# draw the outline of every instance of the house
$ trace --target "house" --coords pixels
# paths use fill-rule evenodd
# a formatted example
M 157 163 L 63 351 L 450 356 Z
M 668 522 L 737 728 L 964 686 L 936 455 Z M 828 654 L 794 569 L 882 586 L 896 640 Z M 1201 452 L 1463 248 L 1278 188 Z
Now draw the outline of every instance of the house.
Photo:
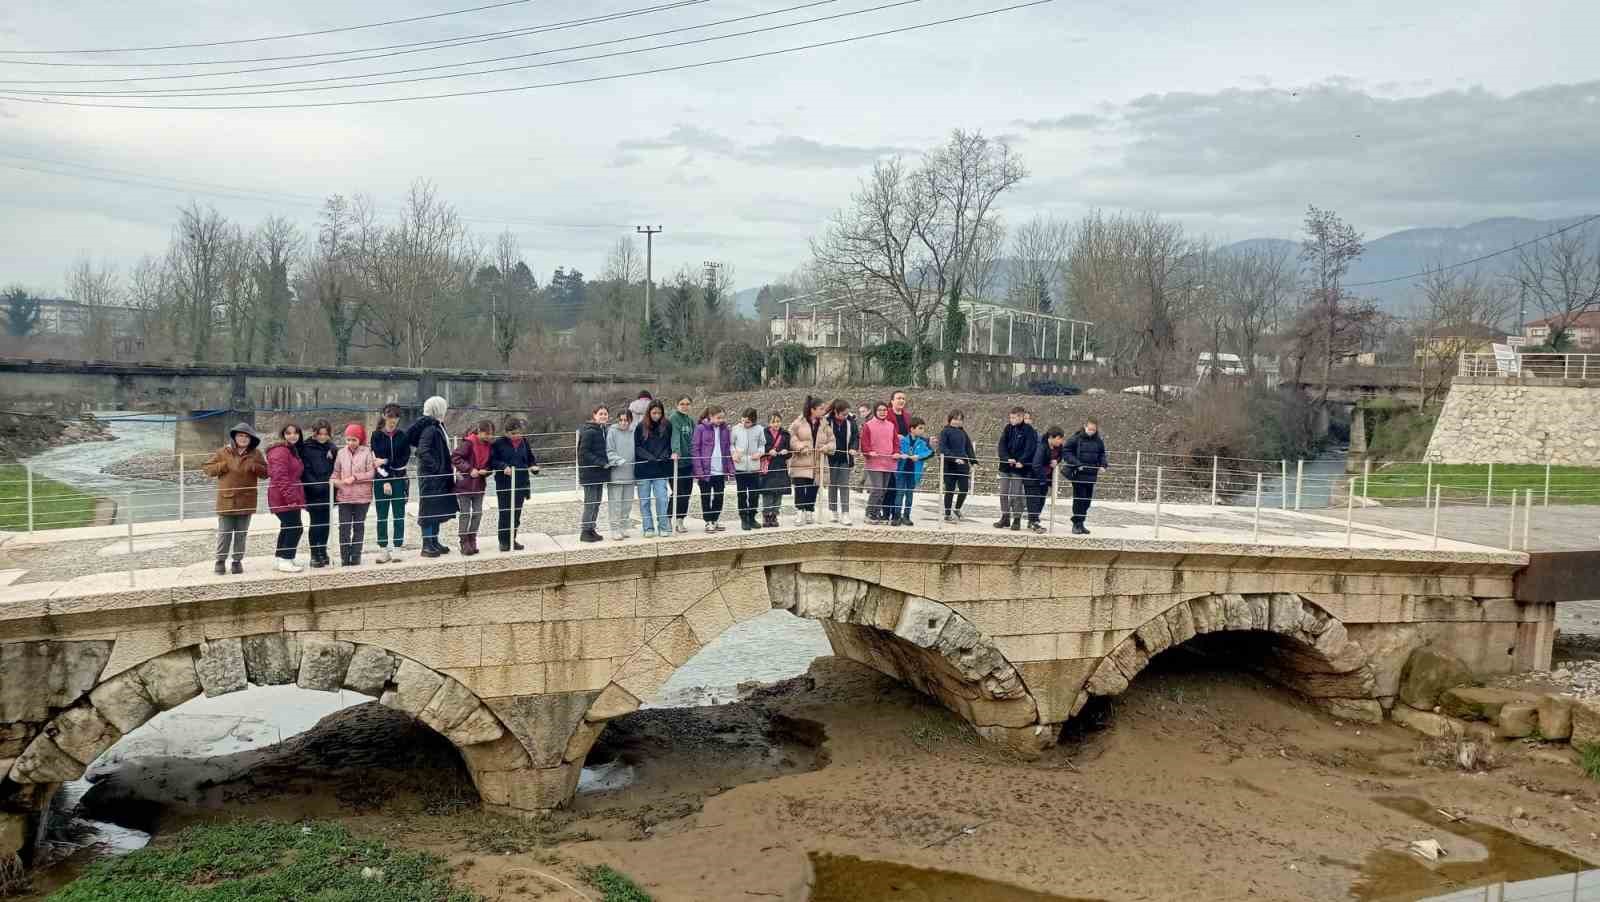
M 1568 341 L 1571 350 L 1585 352 L 1600 349 L 1600 311 L 1589 311 L 1575 315 L 1568 320 Z M 1529 345 L 1542 345 L 1547 343 L 1550 337 L 1552 324 L 1560 322 L 1561 317 L 1550 317 L 1525 324 L 1524 335 Z
M 1417 339 L 1413 357 L 1414 361 L 1456 359 L 1462 354 L 1486 354 L 1492 352 L 1492 344 L 1503 341 L 1503 332 L 1481 324 L 1468 323 L 1463 325 L 1445 328 L 1440 332 Z

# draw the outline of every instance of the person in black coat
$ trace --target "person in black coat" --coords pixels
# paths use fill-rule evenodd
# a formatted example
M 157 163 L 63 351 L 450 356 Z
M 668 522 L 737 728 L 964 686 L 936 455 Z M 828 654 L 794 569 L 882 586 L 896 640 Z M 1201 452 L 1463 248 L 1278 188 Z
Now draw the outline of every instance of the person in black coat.
M 423 404 L 423 416 L 408 427 L 407 434 L 417 460 L 419 496 L 418 518 L 423 538 L 422 556 L 431 558 L 450 553 L 451 549 L 443 545 L 438 538 L 441 524 L 454 518 L 458 511 L 455 490 L 450 438 L 442 420 L 448 409 L 447 401 L 436 395 Z
M 409 481 L 408 467 L 411 455 L 411 446 L 407 431 L 398 426 L 402 410 L 397 404 L 390 403 L 383 408 L 380 423 L 372 432 L 369 444 L 375 458 L 385 462 L 378 467 L 374 488 L 376 511 L 377 541 L 381 551 L 377 562 L 384 563 L 397 560 L 404 545 Z M 392 531 L 394 554 L 389 552 Z
M 1063 451 L 1063 462 L 1073 487 L 1072 533 L 1081 535 L 1090 533 L 1084 525 L 1091 502 L 1099 473 L 1109 468 L 1109 460 L 1102 435 L 1095 420 L 1089 418 L 1081 430 L 1066 441 Z
M 517 417 L 508 417 L 505 422 L 503 435 L 495 440 L 490 448 L 489 469 L 493 472 L 498 506 L 498 539 L 500 551 L 523 550 L 524 546 L 516 540 L 524 504 L 531 493 L 531 475 L 540 471 L 536 457 L 524 435 L 526 427 L 525 421 Z
M 938 450 L 942 457 L 943 483 L 943 505 L 944 519 L 949 522 L 959 522 L 962 514 L 962 507 L 970 489 L 972 469 L 977 463 L 975 450 L 970 438 L 963 428 L 963 413 L 959 410 L 952 410 L 947 417 L 947 423 L 938 437 Z
M 300 444 L 300 454 L 303 465 L 302 479 L 309 522 L 308 539 L 311 567 L 318 568 L 330 565 L 327 548 L 330 531 L 332 490 L 330 483 L 338 448 L 331 439 L 331 425 L 326 419 L 319 419 L 312 425 L 311 434 Z
M 780 526 L 779 517 L 783 497 L 788 494 L 791 484 L 789 464 L 792 453 L 789 431 L 783 427 L 783 417 L 774 410 L 769 416 L 769 425 L 766 432 L 765 469 L 762 479 L 762 527 L 773 528 Z
M 638 486 L 644 538 L 667 537 L 672 534 L 672 514 L 670 496 L 670 484 L 675 469 L 672 457 L 672 425 L 666 414 L 663 402 L 651 399 L 635 428 L 635 454 L 634 477 Z
M 1000 518 L 994 525 L 998 529 L 1020 530 L 1028 493 L 1028 478 L 1031 472 L 1031 463 L 1038 448 L 1038 436 L 1033 427 L 1025 422 L 1026 412 L 1021 406 L 1012 408 L 1008 415 L 1008 424 L 1004 429 L 998 443 L 997 450 L 999 476 Z
M 1045 528 L 1039 522 L 1052 482 L 1052 474 L 1063 458 L 1063 448 L 1066 438 L 1062 428 L 1051 426 L 1039 442 L 1029 467 L 1028 486 L 1028 528 L 1036 532 L 1044 532 Z
M 604 490 L 610 475 L 606 438 L 609 410 L 604 404 L 593 409 L 590 421 L 583 424 L 579 431 L 577 468 L 579 481 L 582 487 L 583 500 L 580 540 L 587 542 L 597 542 L 603 539 L 595 528 Z

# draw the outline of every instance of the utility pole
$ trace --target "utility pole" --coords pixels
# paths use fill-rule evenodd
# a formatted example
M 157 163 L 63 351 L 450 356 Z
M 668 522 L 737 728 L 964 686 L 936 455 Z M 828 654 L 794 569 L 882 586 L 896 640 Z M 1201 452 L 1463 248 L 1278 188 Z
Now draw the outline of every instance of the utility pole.
M 653 235 L 663 231 L 663 227 L 658 225 L 654 227 L 646 226 L 636 226 L 636 233 L 644 234 L 647 239 L 647 273 L 645 299 L 645 323 L 647 328 L 652 321 L 651 317 L 653 288 Z

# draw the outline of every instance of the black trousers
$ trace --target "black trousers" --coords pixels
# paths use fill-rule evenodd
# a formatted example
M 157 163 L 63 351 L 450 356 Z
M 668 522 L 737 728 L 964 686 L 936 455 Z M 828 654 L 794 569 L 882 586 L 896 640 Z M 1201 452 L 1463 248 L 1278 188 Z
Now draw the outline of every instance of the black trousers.
M 1090 508 L 1096 484 L 1095 480 L 1085 480 L 1080 478 L 1073 481 L 1072 521 L 1076 524 L 1082 525 Z
M 581 522 L 581 526 L 584 531 L 594 531 L 596 526 L 603 495 L 605 483 L 586 483 L 582 485 L 583 495 Z
M 312 484 L 305 487 L 309 523 L 308 538 L 309 549 L 313 557 L 326 559 L 332 511 L 329 486 Z
M 726 476 L 720 475 L 712 475 L 699 480 L 701 499 L 702 517 L 706 523 L 716 523 L 723 508 Z
M 796 509 L 803 511 L 814 511 L 816 499 L 818 494 L 818 488 L 814 478 L 794 477 L 793 482 Z
M 736 502 L 741 520 L 755 516 L 759 505 L 762 474 L 758 472 L 737 472 L 735 476 L 736 491 L 737 495 Z
M 498 543 L 503 548 L 509 547 L 516 532 L 520 527 L 524 504 L 528 496 L 522 492 L 514 492 L 511 488 L 503 489 L 496 488 L 498 508 Z
M 302 511 L 298 510 L 277 513 L 276 515 L 280 523 L 276 544 L 276 556 L 281 559 L 292 560 L 296 557 L 297 548 L 304 531 L 302 523 Z
M 943 509 L 945 514 L 960 511 L 970 489 L 970 474 L 946 472 L 943 477 Z
M 675 518 L 680 521 L 686 519 L 689 507 L 691 493 L 695 482 L 692 461 L 687 459 L 681 459 L 676 462 L 676 470 L 673 487 L 674 497 L 673 501 Z
M 1027 493 L 1027 518 L 1030 523 L 1038 522 L 1043 511 L 1050 488 L 1050 481 L 1030 477 L 1026 479 Z

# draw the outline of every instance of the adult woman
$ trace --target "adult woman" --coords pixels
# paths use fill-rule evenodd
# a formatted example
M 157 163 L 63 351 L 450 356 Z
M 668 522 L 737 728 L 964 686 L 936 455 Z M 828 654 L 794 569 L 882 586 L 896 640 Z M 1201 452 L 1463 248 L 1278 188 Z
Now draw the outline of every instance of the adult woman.
M 702 422 L 696 426 L 692 439 L 693 469 L 701 494 L 702 515 L 707 533 L 719 532 L 725 529 L 718 523 L 723 505 L 726 478 L 735 472 L 731 452 L 731 430 L 726 422 L 723 409 L 719 406 L 711 406 L 705 410 Z
M 303 485 L 309 525 L 307 538 L 311 568 L 326 567 L 330 562 L 327 551 L 331 520 L 332 489 L 330 483 L 337 451 L 331 437 L 331 424 L 325 419 L 319 419 L 312 425 L 312 433 L 301 442 L 300 451 L 303 467 L 301 479 Z
M 257 481 L 268 476 L 267 463 L 259 451 L 260 437 L 248 424 L 240 422 L 229 431 L 228 443 L 216 451 L 204 467 L 204 473 L 218 480 L 216 503 L 218 520 L 215 569 L 216 574 L 224 574 L 227 557 L 232 556 L 232 574 L 243 573 L 242 562 L 251 518 L 257 506 Z
M 306 507 L 305 491 L 301 482 L 304 465 L 300 455 L 302 435 L 297 424 L 291 423 L 283 426 L 278 434 L 279 442 L 271 447 L 266 454 L 269 484 L 267 494 L 269 511 L 278 517 L 280 525 L 276 543 L 277 571 L 290 573 L 301 572 L 303 568 L 296 563 L 297 546 L 304 532 L 302 513 Z
M 525 437 L 526 422 L 518 417 L 508 417 L 504 425 L 504 436 L 494 440 L 490 451 L 489 468 L 493 471 L 498 509 L 497 526 L 498 543 L 500 551 L 523 550 L 524 546 L 517 540 L 523 506 L 531 493 L 531 475 L 540 471 L 538 461 Z M 474 538 L 472 553 L 477 553 L 478 549 Z M 488 441 L 481 434 L 480 440 Z
M 423 416 L 408 427 L 407 435 L 418 461 L 419 512 L 418 519 L 423 538 L 422 556 L 431 558 L 450 553 L 451 549 L 439 542 L 441 524 L 455 517 L 458 511 L 454 488 L 454 476 L 451 460 L 451 444 L 448 432 L 442 421 L 448 410 L 448 404 L 442 397 L 432 396 L 423 403 Z
M 793 455 L 789 463 L 789 473 L 794 485 L 795 501 L 800 525 L 815 523 L 815 504 L 818 492 L 817 478 L 824 456 L 835 449 L 833 429 L 824 422 L 830 406 L 818 398 L 808 396 L 799 415 L 789 427 L 790 445 Z
M 672 512 L 669 506 L 669 483 L 673 475 L 672 444 L 671 426 L 666 417 L 664 405 L 660 401 L 651 400 L 635 431 L 635 476 L 638 486 L 644 538 L 666 537 L 672 534 Z

